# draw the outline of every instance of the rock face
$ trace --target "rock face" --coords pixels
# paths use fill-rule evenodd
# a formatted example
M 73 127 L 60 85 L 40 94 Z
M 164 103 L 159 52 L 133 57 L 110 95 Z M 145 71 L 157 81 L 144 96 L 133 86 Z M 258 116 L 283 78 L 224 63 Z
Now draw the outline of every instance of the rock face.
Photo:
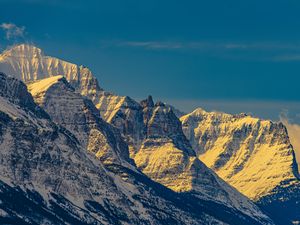
M 263 204 L 272 214 L 285 219 L 284 223 L 289 224 L 292 220 L 299 221 L 299 215 L 297 215 L 300 209 L 297 202 L 299 201 L 299 177 L 293 148 L 289 140 L 288 134 L 286 129 L 282 123 L 274 123 L 270 121 L 254 118 L 245 114 L 235 115 L 213 112 L 207 112 L 201 109 L 197 109 L 191 113 L 181 117 L 182 126 L 185 134 L 196 151 L 197 155 L 206 165 L 212 169 L 222 178 L 242 193 L 253 200 Z M 289 208 L 289 218 L 278 206 L 280 205 L 285 208 Z M 276 210 L 271 209 L 268 205 L 274 205 L 278 204 Z
M 142 174 L 124 167 L 119 169 L 125 171 L 126 177 L 119 176 L 103 168 L 102 163 L 82 148 L 74 135 L 63 127 L 58 126 L 50 120 L 48 115 L 34 103 L 24 84 L 13 78 L 9 78 L 0 73 L 1 82 L 0 93 L 0 177 L 0 222 L 4 224 L 130 224 L 198 224 L 219 223 L 223 222 L 233 224 L 253 224 L 257 222 L 246 215 L 227 211 L 219 205 L 212 210 L 212 206 L 204 202 L 197 201 L 189 196 L 177 194 L 153 182 Z M 13 87 L 8 94 L 7 87 Z M 57 83 L 65 81 L 61 80 Z

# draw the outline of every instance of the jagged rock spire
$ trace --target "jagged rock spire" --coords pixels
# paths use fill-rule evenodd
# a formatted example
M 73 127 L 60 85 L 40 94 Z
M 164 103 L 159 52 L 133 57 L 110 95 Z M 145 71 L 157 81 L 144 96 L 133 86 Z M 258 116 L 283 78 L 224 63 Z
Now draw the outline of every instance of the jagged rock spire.
M 150 94 L 147 98 L 147 99 L 141 101 L 140 104 L 143 108 L 148 107 L 154 107 L 154 104 L 153 99 L 151 95 Z

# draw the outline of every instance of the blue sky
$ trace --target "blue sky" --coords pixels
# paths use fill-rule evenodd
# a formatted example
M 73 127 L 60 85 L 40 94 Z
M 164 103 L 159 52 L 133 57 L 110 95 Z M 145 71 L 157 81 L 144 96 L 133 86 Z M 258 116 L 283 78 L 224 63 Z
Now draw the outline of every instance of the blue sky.
M 250 1 L 230 0 L 191 1 L 151 0 L 88 0 L 84 1 L 68 0 L 0 0 L 1 13 L 0 24 L 11 23 L 22 29 L 20 34 L 11 34 L 9 38 L 2 26 L 0 48 L 4 49 L 10 45 L 21 42 L 33 43 L 42 48 L 47 54 L 88 66 L 98 78 L 102 87 L 119 94 L 131 96 L 138 99 L 151 94 L 157 99 L 168 101 L 188 112 L 197 106 L 201 106 L 210 110 L 221 110 L 235 113 L 245 111 L 266 118 L 277 119 L 280 113 L 287 112 L 293 121 L 300 122 L 300 96 L 299 92 L 300 72 L 300 2 L 296 0 L 254 0 Z

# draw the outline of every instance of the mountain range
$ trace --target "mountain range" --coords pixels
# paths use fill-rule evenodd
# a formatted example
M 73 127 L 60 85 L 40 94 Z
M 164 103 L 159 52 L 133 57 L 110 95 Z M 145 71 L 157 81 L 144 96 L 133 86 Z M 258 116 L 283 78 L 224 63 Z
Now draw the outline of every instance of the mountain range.
M 294 224 L 300 221 L 299 194 L 299 176 L 293 147 L 290 142 L 287 130 L 283 124 L 251 117 L 245 114 L 233 115 L 216 112 L 206 112 L 200 108 L 186 115 L 173 107 L 160 101 L 154 102 L 151 96 L 140 102 L 126 96 L 120 96 L 105 90 L 88 68 L 45 55 L 41 49 L 31 45 L 21 44 L 7 50 L 0 55 L 0 101 L 0 152 L 1 156 L 0 221 L 5 224 L 16 224 L 21 221 L 25 224 L 278 224 Z M 22 201 L 27 207 L 21 206 Z

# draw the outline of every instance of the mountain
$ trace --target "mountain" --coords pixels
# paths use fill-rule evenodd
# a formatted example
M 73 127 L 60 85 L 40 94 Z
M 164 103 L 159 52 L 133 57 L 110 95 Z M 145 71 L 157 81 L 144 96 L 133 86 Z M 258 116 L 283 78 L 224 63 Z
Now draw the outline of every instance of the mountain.
M 179 195 L 153 182 L 143 175 L 127 168 L 126 173 L 131 176 L 125 177 L 117 176 L 104 168 L 102 163 L 80 146 L 75 136 L 63 127 L 58 126 L 49 119 L 49 115 L 34 103 L 24 84 L 14 78 L 10 78 L 0 73 L 0 100 L 1 104 L 0 121 L 0 153 L 1 157 L 0 184 L 0 224 L 136 224 L 201 224 L 226 222 L 236 224 L 240 223 L 251 224 L 253 220 L 238 214 L 234 214 L 222 209 L 215 208 L 215 212 L 208 208 L 207 202 L 196 201 L 189 197 Z
M 294 221 L 300 221 L 300 208 L 298 203 L 300 199 L 299 190 L 299 177 L 295 155 L 293 148 L 289 140 L 287 130 L 283 124 L 251 117 L 245 114 L 233 115 L 217 112 L 207 112 L 200 108 L 180 118 L 183 130 L 196 152 L 199 159 L 212 169 L 223 179 L 249 198 L 255 201 L 275 217 L 280 224 L 290 224 Z
M 228 185 L 202 163 L 197 157 L 189 142 L 183 134 L 180 122 L 169 106 L 159 102 L 155 104 L 151 97 L 139 103 L 128 97 L 118 96 L 104 91 L 99 86 L 96 80 L 87 68 L 81 68 L 86 72 L 72 74 L 71 70 L 60 70 L 61 74 L 55 73 L 58 69 L 46 62 L 51 62 L 55 59 L 58 65 L 72 65 L 63 61 L 43 55 L 42 51 L 37 51 L 34 46 L 15 46 L 15 51 L 9 50 L 0 56 L 0 70 L 14 67 L 15 77 L 23 78 L 36 101 L 49 115 L 50 119 L 68 132 L 77 143 L 78 147 L 90 157 L 90 153 L 98 158 L 101 165 L 108 171 L 110 176 L 119 177 L 123 180 L 129 180 L 131 185 L 135 187 L 137 181 L 141 179 L 148 185 L 160 188 L 166 191 L 174 203 L 177 198 L 186 203 L 174 204 L 175 208 L 182 205 L 186 210 L 181 214 L 185 214 L 187 210 L 200 215 L 193 219 L 198 223 L 213 220 L 226 222 L 232 224 L 253 224 L 258 223 L 268 224 L 272 222 L 250 201 Z M 118 128 L 129 147 L 130 155 L 141 170 L 152 179 L 177 192 L 168 191 L 156 183 L 152 182 L 136 169 L 133 162 L 128 158 L 128 150 L 115 128 Z M 35 68 L 42 68 L 50 68 L 46 74 Z M 148 207 L 155 205 L 150 199 Z M 32 52 L 38 52 L 38 54 L 29 54 L 25 51 Z M 37 71 L 33 77 L 30 71 Z M 25 70 L 21 69 L 25 66 L 31 69 Z M 164 201 L 165 194 L 159 197 Z M 99 111 L 105 122 L 100 118 Z M 209 220 L 203 219 L 207 215 Z M 23 65 L 25 57 L 27 61 Z M 99 148 L 88 148 L 98 146 Z M 136 187 L 139 190 L 144 188 Z M 114 164 L 113 169 L 110 164 Z
M 56 76 L 38 81 L 28 84 L 28 88 L 33 95 L 36 102 L 48 112 L 50 116 L 54 121 L 67 128 L 77 136 L 82 137 L 81 143 L 85 143 L 85 140 L 89 140 L 93 144 L 82 144 L 89 151 L 89 146 L 96 147 L 95 143 L 102 143 L 100 153 L 105 152 L 102 146 L 106 146 L 109 142 L 111 138 L 103 141 L 94 141 L 95 137 L 86 135 L 91 133 L 90 129 L 86 127 L 94 126 L 94 121 L 91 122 L 88 117 L 82 114 L 92 115 L 100 120 L 99 113 L 96 109 L 90 110 L 95 113 L 89 113 L 89 108 L 84 106 L 84 100 L 89 101 L 77 93 L 68 84 L 64 78 L 60 76 Z M 235 191 L 227 187 L 226 191 L 222 190 L 225 184 L 208 172 L 204 171 L 208 170 L 198 159 L 194 164 L 195 156 L 189 162 L 176 162 L 176 166 L 180 167 L 183 165 L 186 167 L 183 172 L 181 168 L 175 168 L 167 167 L 160 171 L 154 170 L 156 173 L 163 174 L 172 169 L 179 175 L 179 179 L 165 184 L 165 181 L 171 178 L 169 174 L 161 179 L 151 176 L 147 170 L 141 170 L 147 175 L 154 180 L 176 191 L 187 192 L 194 189 L 186 187 L 194 184 L 188 180 L 191 180 L 192 167 L 199 167 L 197 172 L 206 174 L 194 181 L 198 182 L 199 194 L 201 199 L 219 203 L 220 204 L 231 204 L 234 210 L 240 210 L 254 217 L 262 217 L 262 215 L 256 207 L 244 197 L 240 195 Z M 162 130 L 159 131 L 156 127 L 168 127 L 170 135 L 178 134 L 181 128 L 181 124 L 175 115 L 171 113 L 169 121 L 162 113 L 160 121 L 155 120 L 156 126 L 152 121 L 151 126 L 145 125 L 149 131 L 146 136 L 150 138 L 144 141 L 141 148 L 136 155 L 135 161 L 140 168 L 141 159 L 150 155 L 144 152 L 146 143 L 148 144 L 148 148 L 153 145 L 150 136 L 162 136 L 166 133 Z M 189 155 L 195 155 L 182 131 L 179 136 L 174 138 L 175 145 L 184 145 L 183 149 L 188 149 L 188 155 L 182 154 L 182 157 L 189 158 Z M 166 138 L 163 140 L 159 139 L 155 140 L 162 150 L 168 143 L 173 144 L 173 141 Z M 166 155 L 160 154 L 162 160 L 158 166 L 162 167 L 165 157 L 173 156 L 166 151 Z M 102 121 L 102 124 L 96 125 L 98 132 L 109 125 Z M 143 111 L 148 111 L 147 107 L 149 104 L 145 102 L 140 104 L 145 107 Z M 165 110 L 170 109 L 161 103 L 157 103 Z M 151 97 L 149 97 L 150 106 L 155 107 Z M 149 118 L 144 117 L 145 123 L 148 123 Z M 154 150 L 150 150 L 152 155 L 157 154 Z M 176 189 L 181 183 L 184 183 L 180 189 Z M 230 203 L 227 196 L 229 192 L 230 196 Z M 128 149 L 121 150 L 128 153 Z M 175 151 L 182 151 L 177 149 L 174 146 Z M 207 191 L 211 189 L 218 189 L 213 191 Z M 167 122 L 170 125 L 163 125 Z M 107 162 L 102 160 L 103 163 L 107 164 Z M 203 193 L 207 197 L 202 197 Z M 124 158 L 128 161 L 128 157 Z M 58 97 L 61 100 L 57 101 Z M 120 147 L 120 144 L 115 145 Z M 121 164 L 120 162 L 114 162 Z M 78 128 L 80 126 L 83 128 Z

